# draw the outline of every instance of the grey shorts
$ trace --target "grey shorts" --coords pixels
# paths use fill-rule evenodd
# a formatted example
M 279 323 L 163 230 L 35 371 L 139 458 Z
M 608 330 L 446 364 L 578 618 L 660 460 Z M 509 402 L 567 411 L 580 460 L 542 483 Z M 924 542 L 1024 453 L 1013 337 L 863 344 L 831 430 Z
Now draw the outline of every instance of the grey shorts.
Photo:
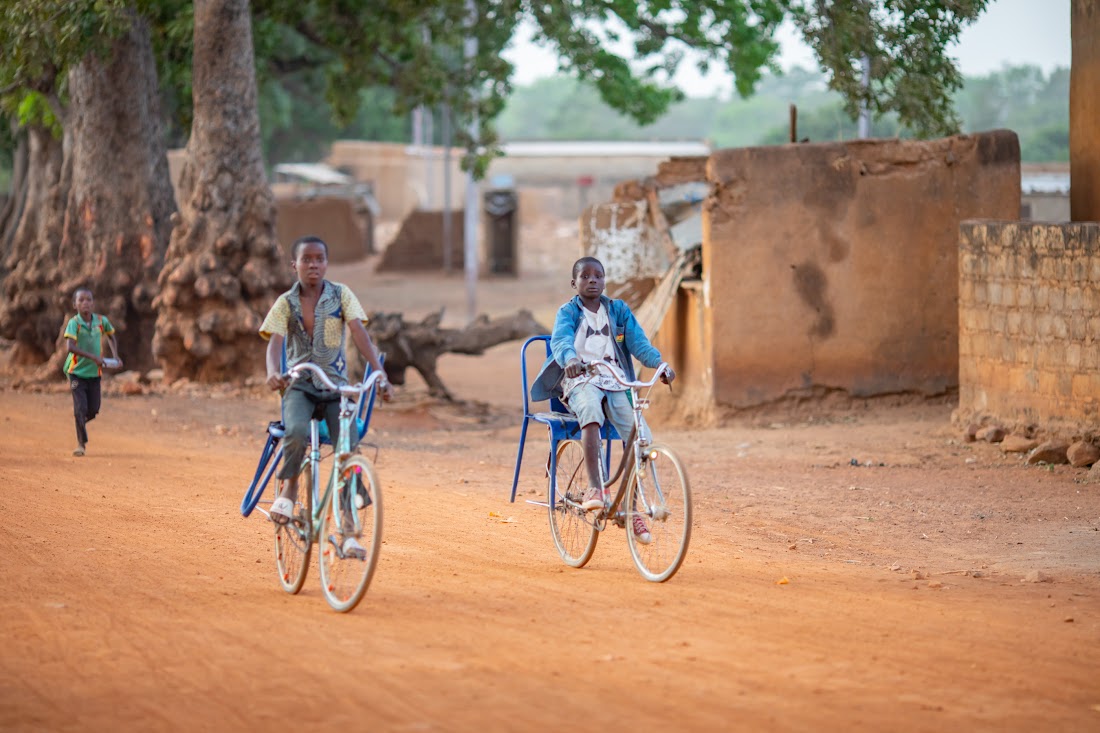
M 594 423 L 603 426 L 606 416 L 619 433 L 620 439 L 627 440 L 633 428 L 632 408 L 626 391 L 605 391 L 591 384 L 582 384 L 575 387 L 568 395 L 568 407 L 577 417 L 579 423 L 582 427 Z

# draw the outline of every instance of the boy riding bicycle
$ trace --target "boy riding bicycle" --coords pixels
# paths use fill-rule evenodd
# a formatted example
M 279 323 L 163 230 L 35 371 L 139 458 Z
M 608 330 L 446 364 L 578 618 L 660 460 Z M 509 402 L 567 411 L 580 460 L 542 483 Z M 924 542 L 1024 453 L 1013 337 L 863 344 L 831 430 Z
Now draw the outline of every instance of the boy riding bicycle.
M 307 362 L 316 363 L 335 384 L 347 385 L 345 349 L 345 325 L 349 328 L 355 345 L 374 370 L 383 368 L 366 327 L 368 319 L 359 301 L 349 287 L 325 280 L 328 250 L 326 243 L 317 236 L 299 238 L 292 246 L 292 266 L 299 280 L 273 304 L 260 329 L 260 335 L 268 341 L 266 356 L 267 384 L 273 390 L 283 390 L 284 458 L 277 476 L 281 483 L 281 491 L 269 510 L 272 521 L 283 525 L 293 518 L 298 494 L 298 475 L 310 437 L 310 420 L 324 418 L 333 443 L 338 444 L 340 397 L 337 392 L 321 387 L 313 377 L 298 379 L 291 384 L 283 374 L 282 357 L 285 344 L 286 368 Z M 384 401 L 392 399 L 392 386 L 383 379 L 378 382 Z
M 588 486 L 581 505 L 586 511 L 603 509 L 609 500 L 599 471 L 600 429 L 607 417 L 625 441 L 633 428 L 632 408 L 624 386 L 600 369 L 593 374 L 585 367 L 589 364 L 602 361 L 628 382 L 636 379 L 631 358 L 637 358 L 645 367 L 656 368 L 662 361 L 660 352 L 652 345 L 627 304 L 604 296 L 605 273 L 602 263 L 594 257 L 583 257 L 574 263 L 570 285 L 578 294 L 559 308 L 550 342 L 551 353 L 531 387 L 531 398 L 537 402 L 554 396 L 560 398 L 576 416 L 581 427 Z M 643 518 L 636 514 L 631 529 L 639 542 L 648 544 L 651 536 Z M 669 385 L 676 377 L 670 366 L 661 380 Z

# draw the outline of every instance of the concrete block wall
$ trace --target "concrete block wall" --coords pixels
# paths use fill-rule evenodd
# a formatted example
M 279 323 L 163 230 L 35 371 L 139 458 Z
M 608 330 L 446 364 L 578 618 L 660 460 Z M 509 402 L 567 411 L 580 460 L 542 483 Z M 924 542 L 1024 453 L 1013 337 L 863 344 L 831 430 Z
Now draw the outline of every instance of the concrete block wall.
M 959 283 L 959 419 L 989 417 L 1013 425 L 1030 425 L 1053 431 L 1084 432 L 1100 428 L 1100 223 L 1053 224 L 993 221 L 964 221 L 960 226 Z

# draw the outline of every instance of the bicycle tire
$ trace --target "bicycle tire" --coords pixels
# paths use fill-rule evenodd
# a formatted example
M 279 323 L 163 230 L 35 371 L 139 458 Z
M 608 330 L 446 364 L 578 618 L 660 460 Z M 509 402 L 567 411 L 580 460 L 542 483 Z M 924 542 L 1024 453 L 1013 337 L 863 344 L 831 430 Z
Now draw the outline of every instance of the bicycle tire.
M 294 518 L 285 524 L 275 524 L 275 534 L 274 545 L 278 576 L 283 589 L 290 594 L 297 594 L 303 586 L 307 575 L 313 545 L 312 518 L 313 492 L 312 483 L 312 462 L 307 458 L 303 462 L 298 479 L 298 494 Z
M 684 561 L 690 540 L 692 520 L 692 499 L 687 475 L 678 456 L 667 446 L 656 444 L 647 447 L 642 466 L 634 468 L 626 499 L 626 522 L 628 542 L 631 555 L 640 573 L 650 582 L 664 582 L 673 576 Z M 633 530 L 635 516 L 641 516 L 649 529 L 650 543 L 642 543 Z
M 559 441 L 556 457 L 556 477 L 555 490 L 551 491 L 552 482 L 548 477 L 547 494 L 549 524 L 555 546 L 566 565 L 579 569 L 589 562 L 594 553 L 599 535 L 598 529 L 589 521 L 585 511 L 579 506 L 588 483 L 582 443 L 576 440 Z
M 348 612 L 354 609 L 363 597 L 370 584 L 377 566 L 382 540 L 383 504 L 380 483 L 373 465 L 363 456 L 353 456 L 345 464 L 323 513 L 321 522 L 319 562 L 322 590 L 331 607 L 338 612 Z M 353 519 L 350 511 L 354 511 L 355 535 L 366 552 L 364 557 L 344 556 L 341 546 L 350 532 L 342 531 L 341 518 Z M 342 501 L 347 507 L 340 508 Z

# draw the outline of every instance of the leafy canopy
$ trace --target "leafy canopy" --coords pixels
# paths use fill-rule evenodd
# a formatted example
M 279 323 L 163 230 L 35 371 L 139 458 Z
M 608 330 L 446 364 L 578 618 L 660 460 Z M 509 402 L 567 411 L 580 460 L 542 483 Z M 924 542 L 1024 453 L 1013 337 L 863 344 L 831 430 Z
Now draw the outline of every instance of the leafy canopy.
M 392 104 L 391 115 L 400 116 L 419 105 L 451 107 L 458 143 L 470 150 L 465 163 L 481 175 L 497 142 L 494 124 L 511 93 L 512 66 L 503 56 L 522 21 L 534 28 L 535 41 L 558 54 L 560 69 L 596 89 L 607 104 L 642 125 L 653 122 L 684 97 L 671 81 L 682 62 L 729 70 L 739 95 L 750 96 L 765 71 L 778 72 L 776 31 L 785 18 L 795 21 L 827 71 L 829 86 L 843 95 L 852 118 L 864 103 L 879 117 L 895 113 L 900 124 L 923 136 L 955 132 L 959 123 L 950 101 L 962 79 L 946 48 L 984 8 L 988 0 L 371 0 L 252 0 L 258 81 L 266 114 L 276 121 L 292 116 L 291 101 L 305 91 L 324 98 L 338 125 L 346 125 L 362 112 L 364 90 L 389 90 L 369 100 Z M 167 112 L 175 120 L 174 137 L 185 136 L 190 120 L 191 3 L 177 0 L 14 0 L 0 20 L 0 114 L 39 114 L 44 105 L 25 102 L 29 94 L 45 94 L 55 112 L 62 109 L 66 70 L 89 52 L 105 52 L 112 38 L 127 27 L 129 7 L 150 21 Z M 863 86 L 859 60 L 866 54 L 871 59 L 871 84 Z M 476 54 L 467 55 L 467 39 L 476 39 Z

